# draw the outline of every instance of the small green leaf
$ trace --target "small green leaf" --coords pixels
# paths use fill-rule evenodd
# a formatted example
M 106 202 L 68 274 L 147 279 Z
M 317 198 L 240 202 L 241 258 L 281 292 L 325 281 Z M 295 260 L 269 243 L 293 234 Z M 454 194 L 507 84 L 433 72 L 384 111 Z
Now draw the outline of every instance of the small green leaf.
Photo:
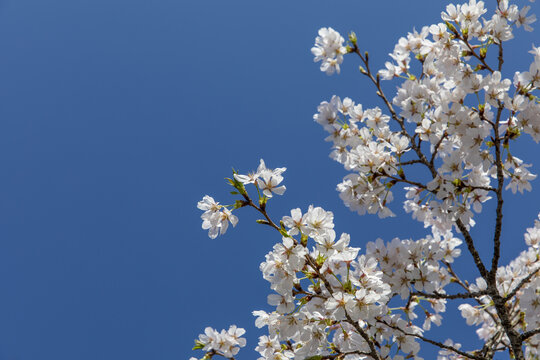
M 481 58 L 485 58 L 487 54 L 487 48 L 481 48 L 480 51 L 480 56 Z
M 474 69 L 475 72 L 477 72 L 481 70 L 485 70 L 486 69 L 484 65 L 480 64 L 478 64 Z
M 343 284 L 343 289 L 347 292 L 352 292 L 353 290 L 352 286 L 352 282 L 349 280 Z
M 195 346 L 191 349 L 194 350 L 202 349 L 207 345 L 198 340 L 195 340 Z
M 301 244 L 305 247 L 307 244 L 308 240 L 308 236 L 304 234 L 302 234 L 301 237 Z
M 350 42 L 355 46 L 356 46 L 357 42 L 357 37 L 355 33 L 351 31 L 348 36 Z
M 317 257 L 316 262 L 318 266 L 322 266 L 326 260 L 326 257 L 321 254 L 320 253 Z

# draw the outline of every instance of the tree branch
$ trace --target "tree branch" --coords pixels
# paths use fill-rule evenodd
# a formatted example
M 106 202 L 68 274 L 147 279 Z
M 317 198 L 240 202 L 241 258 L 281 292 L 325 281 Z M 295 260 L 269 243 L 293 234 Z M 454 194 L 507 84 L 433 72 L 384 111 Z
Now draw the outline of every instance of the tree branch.
M 520 339 L 523 341 L 524 341 L 531 337 L 535 335 L 540 334 L 540 328 L 538 328 L 533 330 L 525 332 L 520 335 Z
M 438 293 L 436 292 L 431 294 L 418 291 L 411 293 L 411 295 L 418 296 L 427 297 L 425 298 L 442 299 L 469 299 L 487 295 L 489 293 L 488 292 L 484 290 L 485 291 L 473 292 L 453 294 L 444 294 Z
M 488 278 L 488 272 L 480 257 L 478 252 L 475 247 L 473 240 L 469 232 L 465 226 L 460 219 L 456 219 L 456 224 L 463 235 L 468 248 L 469 252 L 472 256 L 476 266 L 479 271 L 481 275 L 489 285 Z
M 503 165 L 501 155 L 499 132 L 499 125 L 503 107 L 501 103 L 499 102 L 496 119 L 496 123 L 494 127 L 494 138 L 495 158 L 497 182 L 496 197 L 497 195 L 496 219 L 493 242 L 493 254 L 489 280 L 485 280 L 495 284 L 496 271 L 497 271 L 500 255 L 501 242 L 500 241 L 502 225 L 502 220 L 503 216 L 502 212 L 503 204 L 504 203 L 502 194 L 504 183 Z
M 399 331 L 405 335 L 415 337 L 423 341 L 431 344 L 443 349 L 449 350 L 466 357 L 471 359 L 480 360 L 486 360 L 486 358 L 468 353 L 460 350 L 452 346 L 446 345 L 440 342 L 429 339 L 421 335 L 406 332 L 406 331 L 396 326 L 391 325 L 382 320 L 378 320 L 378 322 L 383 324 L 395 330 Z

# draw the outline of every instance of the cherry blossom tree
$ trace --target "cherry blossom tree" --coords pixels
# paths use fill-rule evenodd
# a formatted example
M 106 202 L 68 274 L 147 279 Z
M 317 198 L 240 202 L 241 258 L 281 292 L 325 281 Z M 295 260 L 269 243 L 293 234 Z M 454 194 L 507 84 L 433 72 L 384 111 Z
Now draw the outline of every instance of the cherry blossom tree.
M 350 235 L 335 233 L 333 213 L 313 205 L 306 209 L 295 208 L 280 219 L 272 219 L 266 210 L 274 196 L 285 194 L 283 168 L 268 168 L 262 159 L 257 170 L 246 175 L 235 172 L 228 180 L 236 199 L 232 205 L 222 205 L 206 195 L 197 207 L 203 211 L 202 226 L 212 239 L 224 233 L 230 224 L 236 226 L 239 220 L 233 213 L 242 208 L 251 208 L 262 216 L 258 223 L 275 229 L 277 241 L 260 266 L 263 278 L 270 283 L 269 305 L 276 307 L 273 312 L 254 311 L 256 327 L 267 327 L 268 335 L 261 336 L 256 347 L 261 359 L 376 359 L 421 359 L 423 343 L 439 347 L 438 359 L 492 359 L 504 353 L 515 359 L 540 359 L 540 218 L 524 234 L 526 249 L 508 264 L 501 264 L 501 254 L 504 196 L 532 190 L 530 182 L 537 176 L 529 171 L 531 165 L 516 156 L 514 144 L 527 135 L 540 142 L 540 48 L 533 47 L 530 53 L 531 64 L 528 70 L 515 72 L 511 80 L 502 76 L 505 44 L 522 30 L 531 31 L 535 17 L 523 0 L 492 0 L 493 11 L 489 13 L 483 1 L 471 0 L 461 5 L 449 4 L 441 15 L 441 22 L 415 31 L 400 39 L 383 70 L 371 69 L 369 54 L 361 50 L 356 34 L 350 33 L 347 40 L 332 28 L 321 28 L 311 51 L 325 74 L 340 74 L 340 66 L 346 57 L 359 62 L 360 71 L 372 85 L 385 106 L 369 108 L 348 98 L 333 97 L 321 103 L 313 119 L 329 133 L 326 140 L 332 143 L 331 158 L 342 164 L 349 173 L 337 187 L 344 205 L 360 214 L 376 214 L 382 218 L 395 215 L 390 207 L 396 191 L 405 193 L 404 209 L 429 230 L 424 238 L 369 242 L 363 253 L 351 244 Z M 244 330 L 233 325 L 227 330 L 218 331 L 209 327 L 196 341 L 195 350 L 203 350 L 205 360 L 218 356 L 232 359 L 245 344 Z M 466 324 L 474 327 L 483 346 L 468 349 L 449 339 L 437 339 L 430 335 L 430 328 L 442 325 L 444 312 L 451 306 L 460 310 Z M 489 240 L 474 238 L 470 232 L 486 201 L 495 201 L 494 228 Z M 470 254 L 479 276 L 461 274 L 452 264 L 464 252 Z M 489 263 L 481 258 L 478 249 L 479 241 L 491 241 L 492 255 Z M 398 92 L 388 97 L 383 89 L 383 81 L 393 81 Z

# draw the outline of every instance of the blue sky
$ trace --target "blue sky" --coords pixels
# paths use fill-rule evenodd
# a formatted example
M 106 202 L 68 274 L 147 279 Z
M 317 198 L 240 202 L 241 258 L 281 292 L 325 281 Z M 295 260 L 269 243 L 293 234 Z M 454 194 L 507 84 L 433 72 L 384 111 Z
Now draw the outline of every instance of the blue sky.
M 247 328 L 248 348 L 237 358 L 252 359 L 258 334 L 251 311 L 265 308 L 269 290 L 257 267 L 279 237 L 254 222 L 257 217 L 248 210 L 239 211 L 240 225 L 213 241 L 203 232 L 196 204 L 206 193 L 225 203 L 233 201 L 223 178 L 230 175 L 231 166 L 243 172 L 255 169 L 262 157 L 269 167 L 285 167 L 286 194 L 270 202 L 269 213 L 278 219 L 296 207 L 321 206 L 334 212 L 337 232 L 349 232 L 356 247 L 378 238 L 420 237 L 426 232 L 407 216 L 381 221 L 372 216 L 359 217 L 345 209 L 334 188 L 346 172 L 328 158 L 329 145 L 321 128 L 311 120 L 318 104 L 334 95 L 348 96 L 368 107 L 379 105 L 372 88 L 358 73 L 356 59 L 346 58 L 341 77 L 326 77 L 313 62 L 310 50 L 319 27 L 330 26 L 344 34 L 354 29 L 376 67 L 381 67 L 398 38 L 415 28 L 437 22 L 446 2 L 430 0 L 394 1 L 285 1 L 61 0 L 2 0 L 0 8 L 0 360 L 182 359 L 191 356 L 192 341 L 207 325 L 220 329 L 233 324 Z M 522 232 L 537 217 L 539 191 L 506 201 L 504 259 L 509 259 L 522 249 Z M 527 69 L 532 57 L 527 52 L 538 35 L 521 32 L 507 53 L 507 69 Z M 518 155 L 530 163 L 538 157 L 538 147 L 526 140 Z M 480 225 L 474 231 L 479 238 L 489 227 Z M 448 322 L 445 331 L 461 322 Z M 401 215 L 397 199 L 393 208 Z M 465 253 L 462 267 L 470 260 Z M 532 11 L 540 13 L 536 2 Z

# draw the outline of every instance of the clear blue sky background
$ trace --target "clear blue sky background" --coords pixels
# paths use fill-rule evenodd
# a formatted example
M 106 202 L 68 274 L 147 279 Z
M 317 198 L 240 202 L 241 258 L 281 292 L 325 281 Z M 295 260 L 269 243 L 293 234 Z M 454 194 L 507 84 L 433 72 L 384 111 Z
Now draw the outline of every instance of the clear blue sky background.
M 255 214 L 241 210 L 239 227 L 212 241 L 202 229 L 196 204 L 206 193 L 227 204 L 232 199 L 223 180 L 233 166 L 242 171 L 254 170 L 262 156 L 270 167 L 286 166 L 285 181 L 288 192 L 270 203 L 269 212 L 278 219 L 294 207 L 322 206 L 335 213 L 338 232 L 350 232 L 356 247 L 379 237 L 420 237 L 426 232 L 407 216 L 379 222 L 374 216 L 360 217 L 344 208 L 334 188 L 346 172 L 328 158 L 329 146 L 320 127 L 311 120 L 318 104 L 333 95 L 350 96 L 367 107 L 379 105 L 371 89 L 358 72 L 356 59 L 347 59 L 341 77 L 326 77 L 312 61 L 310 50 L 319 27 L 331 26 L 343 33 L 355 29 L 363 49 L 370 50 L 374 65 L 381 67 L 398 38 L 414 28 L 437 22 L 445 1 L 423 0 L 400 1 L 240 0 L 227 1 L 147 0 L 1 0 L 0 11 L 0 360 L 188 359 L 193 340 L 207 326 L 222 328 L 234 323 L 248 330 L 248 347 L 238 359 L 252 359 L 259 332 L 254 328 L 251 310 L 266 309 L 267 286 L 257 267 L 279 236 L 254 222 Z M 539 211 L 539 191 L 506 202 L 504 260 L 509 259 L 522 249 L 522 233 Z M 533 58 L 526 53 L 539 33 L 520 35 L 507 53 L 507 67 L 526 69 Z M 529 163 L 538 157 L 538 147 L 527 141 L 520 154 Z M 443 331 L 456 333 L 458 321 L 451 321 L 435 336 L 444 341 Z M 468 344 L 472 330 L 457 333 L 457 340 Z M 482 241 L 483 229 L 480 225 L 473 232 Z M 402 214 L 397 200 L 393 209 Z M 463 270 L 469 260 L 464 254 Z

